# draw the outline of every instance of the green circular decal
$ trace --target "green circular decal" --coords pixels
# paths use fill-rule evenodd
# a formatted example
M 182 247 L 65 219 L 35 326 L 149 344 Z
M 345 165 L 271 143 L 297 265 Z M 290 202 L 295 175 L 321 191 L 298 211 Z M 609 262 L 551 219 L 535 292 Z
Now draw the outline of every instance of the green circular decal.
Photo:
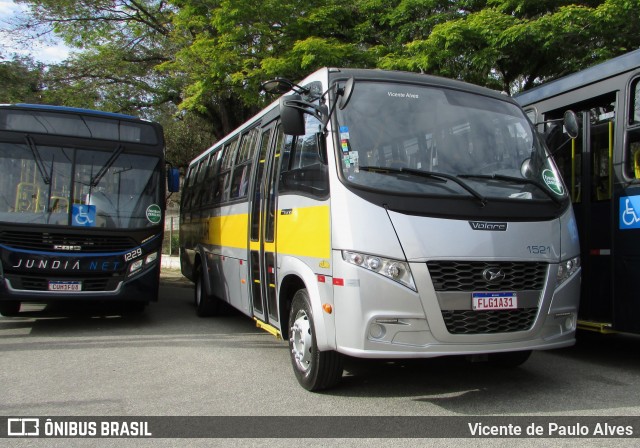
M 146 210 L 146 214 L 147 218 L 151 223 L 156 224 L 160 222 L 161 220 L 162 215 L 160 207 L 156 204 L 151 204 Z
M 548 169 L 544 169 L 542 173 L 542 177 L 544 182 L 549 188 L 551 190 L 558 195 L 564 195 L 564 189 L 563 185 L 561 181 L 552 170 Z

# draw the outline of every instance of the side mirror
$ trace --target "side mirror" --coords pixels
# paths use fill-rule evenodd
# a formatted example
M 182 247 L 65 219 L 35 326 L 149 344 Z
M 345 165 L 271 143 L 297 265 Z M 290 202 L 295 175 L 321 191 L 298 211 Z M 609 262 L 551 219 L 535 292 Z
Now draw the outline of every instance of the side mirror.
M 525 179 L 528 179 L 532 177 L 532 173 L 531 160 L 529 157 L 522 162 L 520 169 L 520 171 L 522 175 Z
M 575 113 L 571 110 L 567 110 L 564 114 L 563 123 L 569 137 L 573 139 L 577 138 L 579 131 L 579 126 L 577 117 Z
M 179 177 L 180 177 L 178 168 L 172 168 L 167 169 L 167 187 L 169 192 L 179 192 L 179 182 L 180 184 Z
M 284 134 L 291 135 L 305 135 L 305 129 L 304 114 L 302 110 L 293 106 L 287 105 L 287 102 L 292 101 L 302 101 L 301 95 L 290 95 L 281 97 L 279 101 L 280 116 Z

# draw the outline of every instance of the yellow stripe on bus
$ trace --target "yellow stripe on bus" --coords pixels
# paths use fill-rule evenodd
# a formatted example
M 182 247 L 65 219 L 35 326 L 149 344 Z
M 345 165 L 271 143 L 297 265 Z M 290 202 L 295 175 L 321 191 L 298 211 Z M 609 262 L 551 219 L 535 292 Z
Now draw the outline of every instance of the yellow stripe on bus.
M 287 214 L 278 213 L 277 232 L 276 243 L 265 243 L 266 252 L 274 252 L 277 247 L 278 253 L 283 254 L 320 258 L 329 258 L 331 253 L 330 246 L 330 210 L 328 205 L 289 209 Z M 252 250 L 259 250 L 259 242 L 248 242 L 248 214 L 238 214 L 210 218 L 208 243 L 216 246 L 246 249 L 250 246 Z
M 209 239 L 208 243 L 213 245 L 225 247 L 240 248 L 246 249 L 248 242 L 248 214 L 231 215 L 212 218 L 209 227 Z
M 287 214 L 279 214 L 277 225 L 277 236 L 276 241 L 278 253 L 318 258 L 329 258 L 331 253 L 330 222 L 330 210 L 328 205 L 294 208 Z

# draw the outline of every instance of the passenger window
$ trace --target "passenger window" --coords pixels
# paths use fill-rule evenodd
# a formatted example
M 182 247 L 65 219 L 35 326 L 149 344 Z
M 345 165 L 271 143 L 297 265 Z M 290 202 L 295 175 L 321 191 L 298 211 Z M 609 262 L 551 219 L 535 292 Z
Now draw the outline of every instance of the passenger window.
M 227 143 L 217 157 L 216 163 L 219 167 L 218 173 L 215 183 L 213 203 L 219 203 L 228 199 L 229 195 L 229 180 L 231 176 L 231 168 L 236 151 L 236 141 L 234 141 Z
M 632 125 L 640 124 L 640 78 L 637 78 L 632 82 L 630 91 L 631 91 L 630 105 L 629 118 L 629 124 Z
M 629 124 L 632 129 L 628 132 L 627 145 L 625 157 L 626 175 L 632 179 L 640 179 L 640 78 L 636 78 L 631 85 L 630 94 L 629 120 Z
M 283 158 L 288 159 L 286 166 L 283 161 L 279 185 L 279 194 L 294 193 L 300 193 L 322 198 L 328 194 L 329 187 L 327 166 L 321 162 L 319 155 L 319 138 L 325 138 L 320 132 L 321 124 L 316 118 L 310 115 L 305 115 L 305 125 L 306 131 L 305 135 L 286 139 L 285 144 Z
M 231 182 L 230 195 L 230 200 L 246 197 L 248 189 L 248 185 L 250 177 L 253 156 L 257 143 L 257 129 L 253 129 L 242 137 L 235 166 Z

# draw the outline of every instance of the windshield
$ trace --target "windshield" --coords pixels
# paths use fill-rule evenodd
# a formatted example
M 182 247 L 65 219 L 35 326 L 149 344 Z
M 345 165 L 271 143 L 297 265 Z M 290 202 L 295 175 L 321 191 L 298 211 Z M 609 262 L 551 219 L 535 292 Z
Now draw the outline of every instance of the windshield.
M 559 201 L 566 198 L 566 191 L 555 166 L 520 108 L 508 102 L 467 92 L 408 84 L 360 81 L 356 83 L 351 100 L 345 109 L 337 111 L 341 157 L 340 163 L 344 178 L 350 183 L 376 190 L 397 194 L 466 196 L 482 202 L 495 198 L 517 200 L 533 200 Z
M 122 146 L 116 146 L 110 151 L 101 151 L 54 146 L 37 145 L 27 136 L 24 143 L 0 143 L 0 222 L 44 224 L 64 226 L 115 228 L 142 228 L 158 224 L 161 218 L 159 178 L 160 160 L 156 157 L 138 155 L 125 153 Z

